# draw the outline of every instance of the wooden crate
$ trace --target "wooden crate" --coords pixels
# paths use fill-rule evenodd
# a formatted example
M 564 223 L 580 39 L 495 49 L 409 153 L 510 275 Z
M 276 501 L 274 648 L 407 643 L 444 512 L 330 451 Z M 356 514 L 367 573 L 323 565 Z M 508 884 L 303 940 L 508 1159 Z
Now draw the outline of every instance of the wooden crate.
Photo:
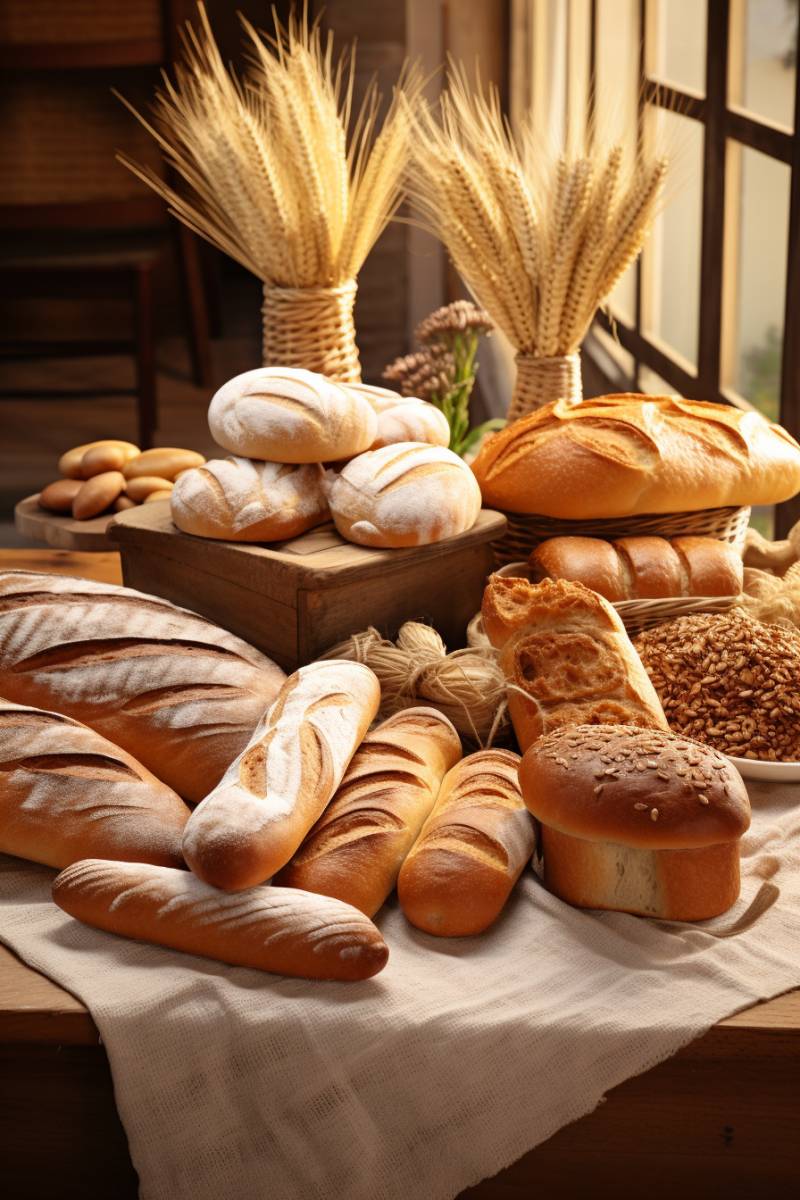
M 253 644 L 289 671 L 310 661 L 344 638 L 371 625 L 391 637 L 405 620 L 418 619 L 434 624 L 450 649 L 464 645 L 466 625 L 480 607 L 485 580 L 494 565 L 490 542 L 504 534 L 505 518 L 485 509 L 471 531 L 434 545 L 409 549 L 381 550 L 352 545 L 339 537 L 331 524 L 323 526 L 291 541 L 267 546 L 214 541 L 181 533 L 171 522 L 168 500 L 138 507 L 120 514 L 108 529 L 109 538 L 120 550 L 125 584 L 203 614 Z

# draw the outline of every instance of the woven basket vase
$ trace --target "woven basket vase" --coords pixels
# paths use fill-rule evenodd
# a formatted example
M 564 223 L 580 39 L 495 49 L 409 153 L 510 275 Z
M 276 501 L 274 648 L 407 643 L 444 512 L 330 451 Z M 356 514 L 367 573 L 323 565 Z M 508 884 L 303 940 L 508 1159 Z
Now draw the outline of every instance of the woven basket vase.
M 287 366 L 307 369 L 344 382 L 358 382 L 361 377 L 359 356 L 356 344 L 353 314 L 357 287 L 354 279 L 334 287 L 292 288 L 264 284 L 262 362 L 264 366 Z
M 508 412 L 508 419 L 510 423 L 558 399 L 565 399 L 572 403 L 579 403 L 582 398 L 582 379 L 579 353 L 549 358 L 541 358 L 519 352 L 516 357 L 517 371 L 514 390 Z

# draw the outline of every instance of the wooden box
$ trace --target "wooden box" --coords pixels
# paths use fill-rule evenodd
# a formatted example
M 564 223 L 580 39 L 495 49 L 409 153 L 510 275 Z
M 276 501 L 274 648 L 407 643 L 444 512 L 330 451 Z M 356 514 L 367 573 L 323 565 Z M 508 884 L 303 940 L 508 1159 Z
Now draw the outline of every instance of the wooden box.
M 289 671 L 312 660 L 343 639 L 372 625 L 391 637 L 404 621 L 418 619 L 434 624 L 450 649 L 464 645 L 465 627 L 480 607 L 486 576 L 494 569 L 490 542 L 503 535 L 507 523 L 499 513 L 483 509 L 475 526 L 465 534 L 428 546 L 406 549 L 380 550 L 357 546 L 342 540 L 331 525 L 325 525 L 291 541 L 269 545 L 247 545 L 199 538 L 179 532 L 171 522 L 168 501 L 141 506 L 124 512 L 109 526 L 109 537 L 120 550 L 125 584 L 205 615 L 252 644 Z

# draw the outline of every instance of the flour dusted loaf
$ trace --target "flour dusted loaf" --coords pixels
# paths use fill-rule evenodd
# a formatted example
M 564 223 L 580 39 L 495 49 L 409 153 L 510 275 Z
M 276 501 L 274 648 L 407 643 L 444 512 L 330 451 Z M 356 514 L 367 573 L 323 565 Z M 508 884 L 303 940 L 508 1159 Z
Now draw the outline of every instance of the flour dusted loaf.
M 328 660 L 307 665 L 289 677 L 245 749 L 229 768 L 219 784 L 194 811 L 185 830 L 183 848 L 187 863 L 204 882 L 228 890 L 240 890 L 264 882 L 288 862 L 333 796 L 352 757 L 378 710 L 381 688 L 374 673 L 362 664 L 340 660 Z
M 365 737 L 355 754 L 334 797 L 289 864 L 278 875 L 274 882 L 336 897 L 373 917 L 393 889 L 401 866 L 435 802 L 443 776 L 461 757 L 461 740 L 448 718 L 433 708 L 410 708 L 391 716 Z
M 328 505 L 322 489 L 322 475 L 317 465 L 262 462 L 233 456 L 225 459 L 212 460 L 200 467 L 183 473 L 176 482 L 171 494 L 171 515 L 176 526 L 184 532 L 199 536 L 244 542 L 267 542 L 292 538 L 329 519 Z
M 405 916 L 414 926 L 437 936 L 467 936 L 479 934 L 497 919 L 526 863 L 530 860 L 535 844 L 534 825 L 523 803 L 518 780 L 519 756 L 507 750 L 491 749 L 477 752 L 459 761 L 446 775 L 433 810 L 401 868 L 398 883 L 398 895 Z
M 63 715 L 0 700 L 0 851 L 60 869 L 86 856 L 139 861 L 176 867 L 182 864 L 181 836 L 190 811 L 179 797 L 128 754 L 88 727 Z
M 332 516 L 341 535 L 352 542 L 375 547 L 405 547 L 429 544 L 468 531 L 478 518 L 481 506 L 480 490 L 468 466 L 457 455 L 442 447 L 407 442 L 394 444 L 361 455 L 346 465 L 340 474 L 326 473 L 325 487 Z
M 376 927 L 360 912 L 336 900 L 288 888 L 258 887 L 242 895 L 228 895 L 208 886 L 188 872 L 162 867 L 91 859 L 74 864 L 55 878 L 52 898 L 66 913 L 92 926 L 116 934 L 235 965 L 301 978 L 352 981 L 370 978 L 386 965 L 389 950 Z
M 434 405 L 415 397 L 408 397 L 387 389 L 359 383 L 343 383 L 343 387 L 357 392 L 364 397 L 373 408 L 377 417 L 377 435 L 370 449 L 377 449 L 386 445 L 410 441 L 449 447 L 451 433 L 449 423 L 443 412 Z
M 604 598 L 578 583 L 548 579 L 533 585 L 525 579 L 492 575 L 484 592 L 482 614 L 485 632 L 494 647 L 500 650 L 499 662 L 508 682 L 508 708 L 521 750 L 525 751 L 543 733 L 571 724 L 632 724 L 667 729 L 667 722 L 656 693 L 616 611 Z
M 210 790 L 245 744 L 286 677 L 279 667 L 249 645 L 205 619 L 158 598 L 126 588 L 84 580 L 30 572 L 0 572 L 0 694 L 10 700 L 66 714 L 92 727 L 128 752 L 186 800 L 198 801 Z
M 676 397 L 622 394 L 595 398 L 575 405 L 561 399 L 529 414 L 488 439 L 472 465 L 487 505 L 508 511 L 579 520 L 735 506 L 778 503 L 800 491 L 800 447 L 786 431 L 753 411 L 745 412 L 720 404 L 683 400 Z
M 524 799 L 541 826 L 545 881 L 554 893 L 575 906 L 625 911 L 670 920 L 704 920 L 725 912 L 739 896 L 740 839 L 750 824 L 750 807 L 746 788 L 734 766 L 723 755 L 699 743 L 663 730 L 601 725 L 560 729 L 539 740 L 525 755 L 519 772 Z
M 231 379 L 212 398 L 208 415 L 210 432 L 217 443 L 236 455 L 282 463 L 320 463 L 348 458 L 369 448 L 377 435 L 377 420 L 374 410 L 362 394 L 345 388 L 324 376 L 304 369 L 285 367 L 265 367 L 246 372 Z

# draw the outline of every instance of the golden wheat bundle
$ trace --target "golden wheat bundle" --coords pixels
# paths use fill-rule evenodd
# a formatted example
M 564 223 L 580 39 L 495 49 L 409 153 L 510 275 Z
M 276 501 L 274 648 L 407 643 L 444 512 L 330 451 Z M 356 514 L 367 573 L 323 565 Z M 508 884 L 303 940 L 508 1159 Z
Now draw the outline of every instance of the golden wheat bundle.
M 159 144 L 173 183 L 120 154 L 120 160 L 168 202 L 171 212 L 189 228 L 258 276 L 264 283 L 264 363 L 306 367 L 342 379 L 360 378 L 352 316 L 359 268 L 402 199 L 402 182 L 409 155 L 411 115 L 419 90 L 418 72 L 404 68 L 378 133 L 379 92 L 372 81 L 357 112 L 354 106 L 354 55 L 346 50 L 334 61 L 332 38 L 323 39 L 319 26 L 293 14 L 285 28 L 275 19 L 275 36 L 266 40 L 243 18 L 249 67 L 241 80 L 225 69 L 203 6 L 199 5 L 199 30 L 187 26 L 184 63 L 176 66 L 174 84 L 165 76 L 156 96 L 152 123 L 127 105 Z
M 508 417 L 513 418 L 562 395 L 579 401 L 581 392 L 578 350 L 596 312 L 640 250 L 655 217 L 668 163 L 666 156 L 635 145 L 635 129 L 628 141 L 602 147 L 598 138 L 578 149 L 549 150 L 536 135 L 530 112 L 515 135 L 501 114 L 496 91 L 468 86 L 463 71 L 452 67 L 438 118 L 425 109 L 417 115 L 409 190 L 424 223 L 444 244 L 463 280 L 517 350 L 518 380 Z

